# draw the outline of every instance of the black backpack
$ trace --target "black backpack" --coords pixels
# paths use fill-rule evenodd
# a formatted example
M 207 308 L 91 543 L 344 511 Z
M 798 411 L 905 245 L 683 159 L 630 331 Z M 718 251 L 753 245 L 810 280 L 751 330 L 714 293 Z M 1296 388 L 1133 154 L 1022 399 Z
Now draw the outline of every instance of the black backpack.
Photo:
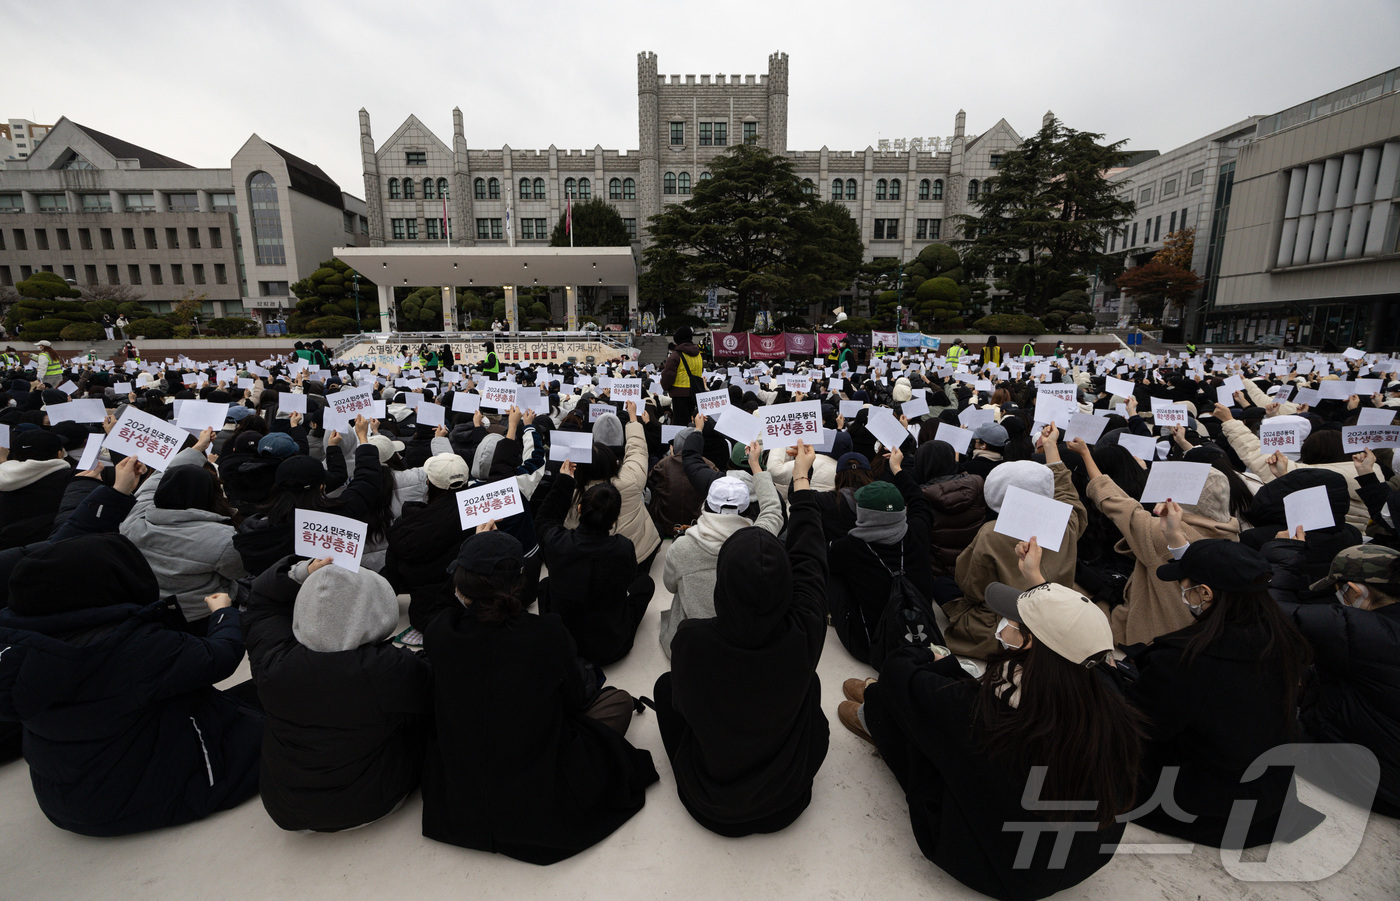
M 889 655 L 904 647 L 927 647 L 944 644 L 944 639 L 929 603 L 904 573 L 904 560 L 902 550 L 899 571 L 891 570 L 867 542 L 867 547 L 891 576 L 889 597 L 873 629 L 866 623 L 869 648 L 868 662 L 878 670 Z

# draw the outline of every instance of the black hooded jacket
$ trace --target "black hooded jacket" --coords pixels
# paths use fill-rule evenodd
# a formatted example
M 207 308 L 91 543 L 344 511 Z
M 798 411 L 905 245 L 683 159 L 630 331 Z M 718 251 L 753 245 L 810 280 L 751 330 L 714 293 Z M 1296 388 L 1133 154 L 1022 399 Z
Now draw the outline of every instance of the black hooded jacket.
M 820 703 L 820 683 L 816 671 L 826 636 L 825 610 L 826 560 L 820 517 L 812 490 L 792 493 L 786 550 L 776 537 L 757 527 L 741 529 L 725 541 L 718 556 L 714 619 L 685 620 L 676 632 L 671 649 L 675 713 L 685 722 L 672 762 L 680 798 L 696 819 L 730 827 L 790 810 L 794 818 L 809 802 L 813 779 L 828 751 L 829 728 Z
M 122 835 L 189 822 L 239 803 L 256 793 L 263 718 L 212 687 L 232 675 L 244 655 L 237 608 L 224 608 L 210 616 L 206 638 L 198 638 L 163 625 L 156 579 L 138 548 L 119 534 L 96 534 L 53 543 L 26 557 L 15 569 L 10 607 L 0 612 L 0 719 L 21 721 L 25 731 L 24 748 L 37 801 L 47 817 L 58 827 L 93 837 Z
M 1326 576 L 1333 558 L 1342 550 L 1362 543 L 1361 531 L 1344 520 L 1351 505 L 1346 479 L 1338 473 L 1319 468 L 1296 469 L 1264 485 L 1255 495 L 1249 511 L 1249 520 L 1256 526 L 1241 534 L 1241 542 L 1258 548 L 1269 561 L 1274 570 L 1268 591 L 1275 600 L 1294 603 L 1328 603 L 1334 599 L 1330 591 L 1313 591 L 1309 586 Z M 1305 531 L 1305 541 L 1274 538 L 1281 531 L 1287 531 L 1284 497 L 1293 492 L 1319 486 L 1326 488 L 1335 527 Z
M 316 652 L 299 643 L 292 631 L 293 611 L 299 586 L 288 573 L 298 558 L 287 557 L 255 579 L 243 621 L 251 669 L 267 719 L 262 745 L 260 791 L 268 815 L 283 829 L 333 831 L 361 825 L 385 816 L 419 784 L 430 696 L 430 670 L 426 658 L 385 641 L 338 652 Z

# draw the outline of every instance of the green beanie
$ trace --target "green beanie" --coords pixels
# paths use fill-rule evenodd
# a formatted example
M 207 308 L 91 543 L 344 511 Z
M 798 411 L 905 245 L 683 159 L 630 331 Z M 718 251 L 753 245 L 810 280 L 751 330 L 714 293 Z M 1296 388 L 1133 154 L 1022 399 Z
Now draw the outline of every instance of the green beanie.
M 860 488 L 855 495 L 857 506 L 862 509 L 889 512 L 899 512 L 905 510 L 905 502 L 902 494 L 896 486 L 891 483 L 883 481 L 876 481 Z

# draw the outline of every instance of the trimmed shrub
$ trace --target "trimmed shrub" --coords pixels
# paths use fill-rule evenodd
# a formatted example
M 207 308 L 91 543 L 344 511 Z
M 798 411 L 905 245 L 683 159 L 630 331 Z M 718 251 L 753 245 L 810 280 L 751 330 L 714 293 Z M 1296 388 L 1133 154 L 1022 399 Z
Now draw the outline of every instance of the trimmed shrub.
M 229 337 L 253 332 L 257 326 L 253 319 L 242 317 L 223 317 L 209 320 L 208 329 L 221 337 Z
M 322 316 L 307 322 L 307 331 L 320 337 L 340 337 L 357 332 L 355 320 L 349 317 L 337 316 Z
M 148 317 L 131 321 L 125 331 L 130 335 L 142 338 L 159 339 L 174 337 L 174 327 L 168 322 L 162 319 Z
M 75 322 L 64 327 L 60 333 L 61 340 L 70 341 L 92 341 L 99 340 L 105 337 L 104 328 L 94 323 Z
M 67 319 L 51 318 L 24 321 L 23 331 L 20 340 L 31 342 L 42 340 L 61 340 L 61 334 L 62 330 L 75 324 Z
M 701 317 L 683 313 L 667 315 L 657 322 L 657 332 L 663 334 L 672 334 L 683 325 L 693 329 L 698 328 L 704 329 L 709 327 L 709 323 Z M 581 324 L 585 319 L 597 323 L 596 319 L 592 317 L 580 317 Z
M 1043 323 L 1034 317 L 1018 314 L 993 314 L 977 320 L 971 325 L 975 331 L 992 335 L 1022 335 L 1037 336 L 1045 333 L 1046 329 Z

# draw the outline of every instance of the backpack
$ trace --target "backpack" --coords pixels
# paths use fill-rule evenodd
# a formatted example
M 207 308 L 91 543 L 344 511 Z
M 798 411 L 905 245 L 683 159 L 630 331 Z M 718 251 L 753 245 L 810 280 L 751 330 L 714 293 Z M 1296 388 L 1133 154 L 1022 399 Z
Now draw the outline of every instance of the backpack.
M 919 590 L 905 575 L 902 549 L 899 570 L 891 570 L 867 542 L 867 547 L 891 577 L 889 597 L 873 629 L 865 624 L 869 647 L 868 663 L 879 670 L 889 655 L 904 647 L 929 647 L 943 644 L 944 639 L 929 601 L 924 598 Z

